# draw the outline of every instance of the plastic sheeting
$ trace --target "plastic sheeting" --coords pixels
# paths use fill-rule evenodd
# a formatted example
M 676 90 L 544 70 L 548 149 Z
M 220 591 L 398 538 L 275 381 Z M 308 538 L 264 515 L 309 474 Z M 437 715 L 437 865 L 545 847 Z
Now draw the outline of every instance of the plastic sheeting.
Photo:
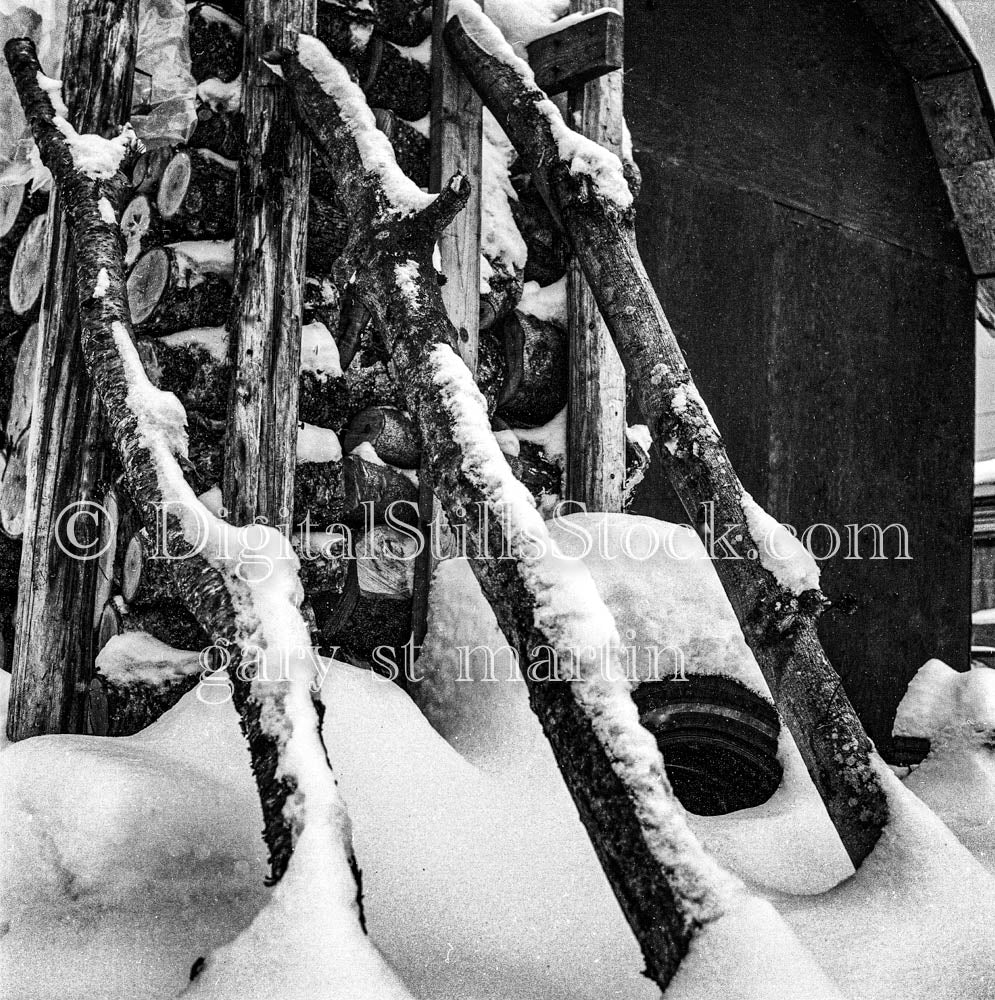
M 196 125 L 196 84 L 191 74 L 185 0 L 140 0 L 133 106 L 138 113 L 131 119 L 136 132 L 147 145 L 185 142 Z M 0 0 L 0 45 L 13 37 L 30 37 L 36 44 L 41 65 L 49 76 L 60 78 L 68 4 L 65 0 L 33 0 L 28 4 L 12 0 Z M 12 82 L 5 68 L 0 68 L 0 185 L 31 183 L 36 187 L 45 188 L 50 182 L 47 169 L 42 166 L 30 135 Z

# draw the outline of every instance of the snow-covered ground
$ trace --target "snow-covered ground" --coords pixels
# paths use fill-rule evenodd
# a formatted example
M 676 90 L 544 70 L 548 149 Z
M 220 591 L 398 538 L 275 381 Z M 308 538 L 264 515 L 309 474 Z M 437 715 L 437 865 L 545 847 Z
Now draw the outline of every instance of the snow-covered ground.
M 394 685 L 349 665 L 331 664 L 323 688 L 325 741 L 351 816 L 371 939 L 412 995 L 424 998 L 649 998 L 657 995 L 581 826 L 528 704 L 523 681 L 508 680 L 499 658 L 491 682 L 480 649 L 468 661 L 473 682 L 459 681 L 458 646 L 500 645 L 500 636 L 465 562 L 453 560 L 441 568 L 416 702 Z M 232 705 L 209 705 L 192 693 L 150 729 L 131 738 L 51 737 L 31 740 L 0 751 L 0 892 L 0 995 L 16 1000 L 172 998 L 186 986 L 191 964 L 256 921 L 227 966 L 216 966 L 212 982 L 198 980 L 196 996 L 359 1000 L 407 995 L 374 950 L 337 937 L 338 923 L 305 871 L 276 890 L 266 889 L 261 813 Z M 931 737 L 934 754 L 902 784 L 891 781 L 892 822 L 875 852 L 854 877 L 791 742 L 780 741 L 785 782 L 764 806 L 721 817 L 692 818 L 695 831 L 714 856 L 758 894 L 701 935 L 667 994 L 672 998 L 769 997 L 930 1000 L 995 997 L 995 880 L 986 866 L 993 865 L 995 675 L 980 668 L 965 676 L 933 662 L 916 679 L 899 718 L 903 733 Z M 585 560 L 623 635 L 637 646 L 687 649 L 687 670 L 718 669 L 761 693 L 766 690 L 698 541 L 690 532 L 641 518 L 591 515 L 553 526 L 559 542 L 577 544 L 578 526 L 605 538 Z

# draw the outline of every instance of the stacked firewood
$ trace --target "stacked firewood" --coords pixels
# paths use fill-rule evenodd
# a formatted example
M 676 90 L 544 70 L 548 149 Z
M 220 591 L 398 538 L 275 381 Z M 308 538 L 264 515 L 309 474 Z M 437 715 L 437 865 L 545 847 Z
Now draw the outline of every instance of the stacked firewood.
M 403 408 L 390 360 L 362 307 L 350 299 L 351 276 L 342 265 L 351 226 L 337 199 L 335 177 L 315 155 L 310 193 L 300 395 L 300 433 L 294 525 L 284 525 L 302 558 L 302 576 L 321 644 L 339 655 L 369 662 L 377 646 L 403 646 L 410 631 L 411 535 L 403 526 L 417 524 L 417 473 L 422 454 L 415 423 Z M 225 328 L 232 310 L 233 244 L 243 125 L 240 108 L 243 41 L 238 2 L 198 3 L 189 9 L 192 72 L 197 85 L 197 126 L 186 145 L 152 144 L 131 163 L 121 217 L 130 304 L 141 355 L 152 380 L 180 398 L 188 413 L 189 445 L 188 479 L 198 494 L 216 493 L 221 479 L 231 381 Z M 489 157 L 483 196 L 500 190 L 505 201 L 490 213 L 506 231 L 484 240 L 486 287 L 482 287 L 480 360 L 477 379 L 512 467 L 541 503 L 559 495 L 562 471 L 539 444 L 518 440 L 512 429 L 540 427 L 555 418 L 566 404 L 567 352 L 563 318 L 518 309 L 526 280 L 550 287 L 563 280 L 567 259 L 565 246 L 525 174 L 513 176 L 501 154 Z M 320 0 L 317 33 L 358 79 L 404 170 L 422 187 L 428 184 L 431 2 L 379 3 L 374 15 L 365 4 Z M 0 308 L 7 381 L 0 389 L 5 408 L 8 462 L 0 488 L 0 523 L 15 538 L 22 531 L 25 451 L 31 404 L 31 339 L 45 275 L 46 196 L 9 188 L 0 241 L 0 266 L 11 287 Z M 109 481 L 97 491 L 114 521 L 104 528 L 95 621 L 97 650 L 124 631 L 144 631 L 179 649 L 199 649 L 208 641 L 171 588 L 165 555 L 141 528 L 125 493 Z M 19 545 L 6 537 L 0 555 L 0 589 L 8 623 L 14 605 Z M 519 261 L 504 251 L 509 240 L 525 244 Z

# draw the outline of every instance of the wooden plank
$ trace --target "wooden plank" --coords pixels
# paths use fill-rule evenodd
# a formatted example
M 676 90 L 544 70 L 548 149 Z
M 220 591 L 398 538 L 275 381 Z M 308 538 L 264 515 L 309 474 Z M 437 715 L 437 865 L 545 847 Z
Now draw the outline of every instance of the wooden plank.
M 50 207 L 51 250 L 42 320 L 42 343 L 37 398 L 27 458 L 28 477 L 8 729 L 11 740 L 64 731 L 83 732 L 83 697 L 92 672 L 92 631 L 96 565 L 90 545 L 100 536 L 96 507 L 105 461 L 99 413 L 82 358 L 76 300 L 73 254 L 56 196 Z M 63 69 L 70 120 L 80 133 L 115 134 L 130 110 L 137 27 L 137 0 L 74 0 L 69 9 Z
M 880 33 L 887 46 L 901 65 L 916 79 L 972 69 L 973 61 L 955 30 L 933 0 L 858 0 L 858 4 Z
M 263 516 L 270 525 L 293 523 L 293 495 L 296 455 L 302 302 L 310 172 L 310 143 L 296 123 L 283 88 L 262 61 L 263 53 L 275 47 L 294 47 L 298 31 L 314 33 L 316 0 L 248 0 L 245 7 L 244 152 L 239 168 L 235 282 L 236 308 L 231 335 L 232 380 L 222 488 L 231 523 L 248 524 Z
M 568 319 L 570 354 L 568 400 L 568 433 L 566 491 L 568 499 L 585 504 L 588 511 L 621 511 L 625 481 L 626 383 L 625 372 L 593 296 L 576 261 L 568 269 Z M 623 72 L 619 70 L 591 81 L 569 96 L 574 128 L 620 156 L 623 138 Z M 584 13 L 601 8 L 600 0 L 573 0 L 572 11 Z
M 458 333 L 458 351 L 471 371 L 476 373 L 479 339 L 482 142 L 482 104 L 476 92 L 451 60 L 442 37 L 448 5 L 447 0 L 435 0 L 433 12 L 432 61 L 432 98 L 429 190 L 438 192 L 456 172 L 469 177 L 472 188 L 467 206 L 443 232 L 438 244 L 442 273 L 447 279 L 441 290 L 444 306 Z M 422 468 L 420 474 L 419 525 L 425 545 L 416 560 L 413 589 L 413 634 L 415 643 L 420 645 L 426 633 L 430 583 L 435 567 L 430 544 L 432 525 L 438 521 L 440 509 L 426 468 Z
M 955 216 L 973 272 L 978 277 L 995 277 L 995 158 L 984 161 L 963 166 L 942 169 L 941 174 L 946 185 Z
M 538 86 L 550 96 L 580 88 L 585 84 L 611 72 L 620 70 L 624 63 L 624 42 L 623 17 L 617 9 L 604 8 L 578 22 L 534 40 L 528 47 L 528 58 Z

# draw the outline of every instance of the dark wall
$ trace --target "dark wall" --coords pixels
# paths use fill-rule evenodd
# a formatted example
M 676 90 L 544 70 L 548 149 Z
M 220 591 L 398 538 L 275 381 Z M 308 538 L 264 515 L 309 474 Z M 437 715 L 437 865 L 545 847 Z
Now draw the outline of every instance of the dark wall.
M 647 268 L 745 485 L 777 517 L 802 529 L 818 522 L 832 525 L 845 540 L 847 523 L 905 524 L 912 560 L 870 560 L 869 532 L 856 560 L 837 557 L 822 563 L 825 590 L 852 612 L 830 611 L 821 628 L 827 649 L 874 740 L 886 751 L 895 710 L 909 680 L 929 656 L 966 668 L 970 642 L 974 287 L 909 82 L 891 62 L 855 5 L 831 0 L 631 0 L 626 6 L 626 112 L 645 185 L 639 203 L 639 242 Z M 640 511 L 686 521 L 656 470 L 638 498 Z M 898 555 L 895 530 L 887 554 Z

